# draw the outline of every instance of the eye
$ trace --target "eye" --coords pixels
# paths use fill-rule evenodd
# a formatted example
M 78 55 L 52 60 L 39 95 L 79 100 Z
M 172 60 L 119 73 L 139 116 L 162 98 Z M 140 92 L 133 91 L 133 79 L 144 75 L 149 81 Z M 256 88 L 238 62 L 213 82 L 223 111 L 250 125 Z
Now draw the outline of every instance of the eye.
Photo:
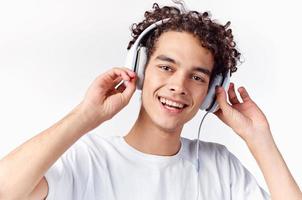
M 206 81 L 202 78 L 198 76 L 194 75 L 192 77 L 193 80 L 201 82 L 205 82 Z
M 160 66 L 158 67 L 164 71 L 168 71 L 171 72 L 172 70 L 173 69 L 169 66 L 165 65 L 164 66 Z

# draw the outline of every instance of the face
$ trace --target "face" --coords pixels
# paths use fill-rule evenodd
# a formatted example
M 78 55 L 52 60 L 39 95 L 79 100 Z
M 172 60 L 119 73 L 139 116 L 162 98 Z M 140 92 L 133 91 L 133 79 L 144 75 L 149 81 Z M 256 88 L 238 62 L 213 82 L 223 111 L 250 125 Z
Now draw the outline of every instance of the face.
M 200 44 L 199 40 L 189 33 L 185 32 L 180 32 L 170 31 L 162 34 L 157 41 L 154 52 L 150 58 L 148 65 L 145 72 L 145 78 L 142 93 L 142 107 L 141 113 L 147 119 L 152 121 L 155 125 L 168 132 L 173 132 L 181 129 L 186 122 L 194 117 L 207 93 L 210 77 L 214 62 L 212 54 Z

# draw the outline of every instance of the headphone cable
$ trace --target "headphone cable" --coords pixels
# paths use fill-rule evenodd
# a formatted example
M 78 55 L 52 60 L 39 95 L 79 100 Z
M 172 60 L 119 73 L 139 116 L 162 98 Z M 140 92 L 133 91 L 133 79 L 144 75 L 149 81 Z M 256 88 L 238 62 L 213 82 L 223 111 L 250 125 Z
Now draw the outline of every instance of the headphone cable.
M 205 118 L 209 112 L 208 110 L 205 115 L 203 117 L 200 123 L 198 131 L 198 136 L 196 148 L 196 160 L 197 164 L 196 162 L 197 167 L 196 165 L 197 169 L 197 197 L 196 199 L 198 200 L 199 198 L 199 173 L 200 166 L 199 159 L 199 140 L 201 127 L 203 122 Z

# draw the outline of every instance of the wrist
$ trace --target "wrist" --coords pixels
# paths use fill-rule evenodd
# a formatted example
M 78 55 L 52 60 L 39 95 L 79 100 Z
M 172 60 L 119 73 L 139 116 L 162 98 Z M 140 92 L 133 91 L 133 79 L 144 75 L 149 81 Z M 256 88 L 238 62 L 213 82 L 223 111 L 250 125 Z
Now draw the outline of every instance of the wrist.
M 79 124 L 80 124 L 84 133 L 82 134 L 84 134 L 90 131 L 95 128 L 99 125 L 105 121 L 105 120 L 94 111 L 90 109 L 87 109 L 82 102 L 76 106 L 71 112 L 71 115 L 75 115 Z
M 250 135 L 252 136 L 245 140 L 245 142 L 252 153 L 261 152 L 266 151 L 275 147 L 275 143 L 271 132 L 270 130 L 266 130 L 265 132 L 252 134 Z

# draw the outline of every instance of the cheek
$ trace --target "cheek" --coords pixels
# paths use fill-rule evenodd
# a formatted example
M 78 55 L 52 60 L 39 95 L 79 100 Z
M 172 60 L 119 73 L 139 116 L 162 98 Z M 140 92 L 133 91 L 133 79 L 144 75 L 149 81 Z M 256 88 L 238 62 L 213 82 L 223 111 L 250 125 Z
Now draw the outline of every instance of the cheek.
M 143 84 L 142 92 L 142 96 L 143 96 L 145 101 L 150 101 L 154 93 L 157 89 L 158 88 L 158 84 L 159 82 L 157 77 L 150 73 L 146 70 L 145 76 Z
M 157 72 L 156 69 L 152 68 L 152 66 L 148 66 L 145 72 L 145 74 L 143 88 L 150 89 L 156 89 L 157 86 L 158 88 L 160 84 L 163 84 L 166 79 L 166 77 L 163 77 L 163 75 Z
M 158 72 L 155 66 L 147 66 L 146 70 L 145 71 L 145 77 L 146 79 L 150 79 L 152 76 L 152 79 L 154 79 L 158 77 Z
M 195 105 L 196 103 L 199 107 L 201 105 L 207 94 L 207 89 L 206 87 L 201 89 L 199 87 L 199 90 L 201 90 L 199 93 L 195 91 L 196 92 L 191 93 L 194 95 L 193 98 L 195 102 Z

